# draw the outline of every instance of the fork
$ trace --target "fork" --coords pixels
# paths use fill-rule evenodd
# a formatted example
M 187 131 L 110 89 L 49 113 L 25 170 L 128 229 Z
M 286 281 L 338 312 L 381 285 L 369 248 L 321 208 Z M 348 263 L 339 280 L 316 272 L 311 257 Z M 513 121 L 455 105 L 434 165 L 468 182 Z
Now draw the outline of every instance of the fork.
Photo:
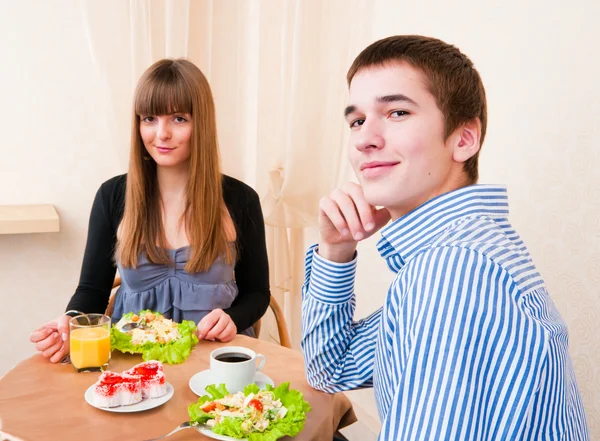
M 167 434 L 157 438 L 153 438 L 145 441 L 157 441 L 166 438 L 179 431 L 185 429 L 189 428 L 193 428 L 196 429 L 200 434 L 201 432 L 200 431 L 199 424 L 188 421 L 181 424 L 176 428 Z

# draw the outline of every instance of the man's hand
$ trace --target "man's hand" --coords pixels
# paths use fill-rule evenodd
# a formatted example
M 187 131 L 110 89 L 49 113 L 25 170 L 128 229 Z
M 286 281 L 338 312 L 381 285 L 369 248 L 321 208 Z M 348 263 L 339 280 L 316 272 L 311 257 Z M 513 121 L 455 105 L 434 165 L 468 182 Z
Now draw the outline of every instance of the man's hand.
M 69 337 L 69 321 L 71 317 L 66 315 L 62 315 L 56 319 L 49 322 L 38 328 L 30 334 L 30 341 L 36 345 L 36 349 L 46 358 L 53 363 L 58 363 L 64 356 L 68 354 L 70 350 Z
M 366 201 L 361 187 L 357 183 L 348 182 L 341 188 L 336 189 L 327 197 L 323 197 L 320 202 L 319 221 L 320 239 L 318 253 L 326 259 L 337 262 L 347 262 L 352 260 L 358 241 L 366 239 L 387 224 L 391 217 L 386 208 L 377 209 Z
M 237 328 L 230 316 L 221 309 L 215 309 L 205 316 L 198 324 L 196 333 L 199 339 L 209 340 L 211 341 L 218 340 L 222 342 L 229 342 L 237 335 Z

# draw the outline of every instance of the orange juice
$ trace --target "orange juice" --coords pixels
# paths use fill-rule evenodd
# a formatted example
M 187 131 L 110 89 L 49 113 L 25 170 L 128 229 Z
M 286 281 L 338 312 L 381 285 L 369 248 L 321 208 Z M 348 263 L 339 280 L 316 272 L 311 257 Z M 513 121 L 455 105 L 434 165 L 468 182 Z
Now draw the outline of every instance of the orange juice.
M 87 368 L 97 368 L 107 364 L 110 358 L 110 333 L 108 329 L 104 327 L 83 327 L 71 330 L 70 339 L 70 356 L 73 366 L 78 369 Z

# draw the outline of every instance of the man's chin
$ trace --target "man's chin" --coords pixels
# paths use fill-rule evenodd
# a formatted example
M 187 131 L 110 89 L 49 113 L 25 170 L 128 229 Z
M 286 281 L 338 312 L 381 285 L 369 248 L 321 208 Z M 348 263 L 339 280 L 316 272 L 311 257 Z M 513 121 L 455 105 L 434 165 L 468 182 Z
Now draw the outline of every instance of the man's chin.
M 388 191 L 387 193 L 382 189 L 370 189 L 363 187 L 363 192 L 366 200 L 370 205 L 378 207 L 387 207 L 390 202 L 390 195 Z

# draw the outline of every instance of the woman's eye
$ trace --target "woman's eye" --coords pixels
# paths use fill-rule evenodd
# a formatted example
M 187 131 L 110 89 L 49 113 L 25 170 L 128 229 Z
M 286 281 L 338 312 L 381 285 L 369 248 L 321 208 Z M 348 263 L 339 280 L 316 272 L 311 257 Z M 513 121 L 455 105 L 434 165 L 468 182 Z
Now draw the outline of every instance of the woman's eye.
M 187 122 L 187 119 L 184 117 L 180 116 L 176 116 L 174 119 L 176 122 L 181 123 Z
M 390 113 L 390 116 L 398 118 L 404 116 L 409 115 L 409 112 L 401 110 L 395 110 Z
M 154 121 L 154 117 L 150 116 L 145 116 L 147 117 L 143 117 L 142 120 L 144 122 L 149 123 Z
M 358 119 L 356 120 L 351 122 L 350 127 L 351 128 L 355 128 L 361 126 L 363 123 L 364 125 L 364 119 Z

